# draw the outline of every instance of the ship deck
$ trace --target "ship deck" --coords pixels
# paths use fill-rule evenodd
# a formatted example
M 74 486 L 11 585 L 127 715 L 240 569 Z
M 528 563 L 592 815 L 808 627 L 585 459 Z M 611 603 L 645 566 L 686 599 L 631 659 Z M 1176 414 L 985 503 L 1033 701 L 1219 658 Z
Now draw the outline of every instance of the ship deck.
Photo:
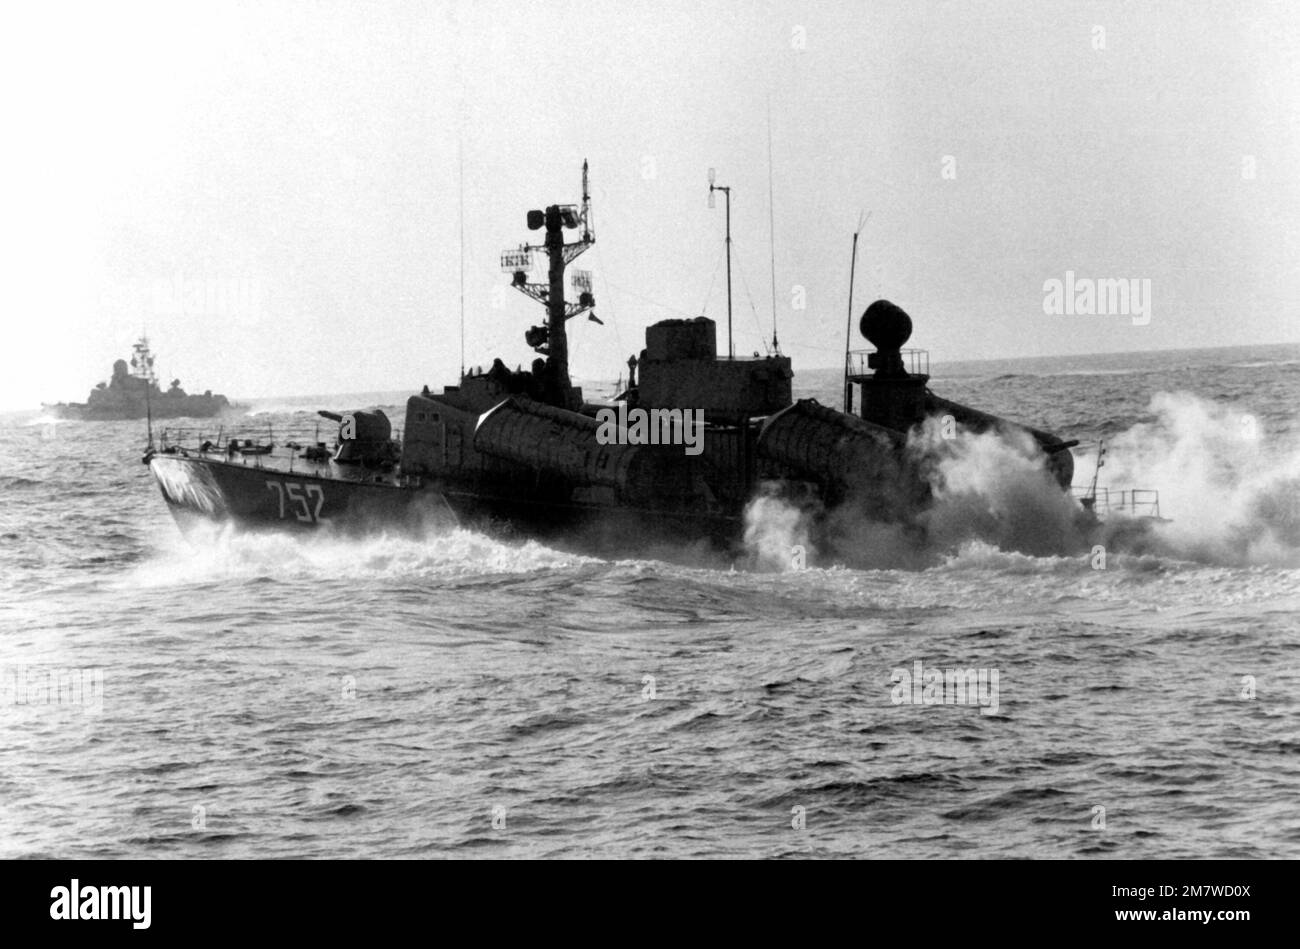
M 199 460 L 207 464 L 266 471 L 311 480 L 407 486 L 410 479 L 403 477 L 397 465 L 374 468 L 355 463 L 340 463 L 333 460 L 334 450 L 312 437 L 304 440 L 289 434 L 278 439 L 270 432 L 265 441 L 259 441 L 241 431 L 228 436 L 222 431 L 212 435 L 201 430 L 168 428 L 160 434 L 156 449 L 156 455 Z

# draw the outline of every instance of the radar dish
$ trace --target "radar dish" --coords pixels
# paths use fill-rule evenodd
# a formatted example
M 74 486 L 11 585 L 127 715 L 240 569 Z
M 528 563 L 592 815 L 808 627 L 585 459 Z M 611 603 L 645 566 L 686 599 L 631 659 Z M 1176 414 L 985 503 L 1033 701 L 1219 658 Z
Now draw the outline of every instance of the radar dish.
M 882 299 L 874 302 L 865 310 L 860 320 L 860 333 L 881 352 L 898 351 L 910 338 L 912 331 L 912 321 L 906 312 L 892 302 Z

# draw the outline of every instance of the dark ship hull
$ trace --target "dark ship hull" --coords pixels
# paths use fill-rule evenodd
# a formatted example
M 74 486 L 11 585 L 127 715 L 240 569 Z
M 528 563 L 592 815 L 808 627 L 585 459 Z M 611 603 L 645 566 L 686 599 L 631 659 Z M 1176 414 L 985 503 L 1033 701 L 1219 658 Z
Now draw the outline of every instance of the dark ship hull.
M 382 412 L 320 413 L 341 424 L 333 455 L 323 446 L 258 446 L 237 440 L 188 448 L 165 440 L 145 454 L 167 503 L 182 525 L 194 519 L 273 529 L 386 530 L 453 522 L 490 532 L 572 540 L 597 551 L 649 549 L 658 543 L 707 542 L 726 547 L 743 539 L 746 508 L 762 495 L 775 493 L 807 514 L 814 527 L 830 512 L 849 509 L 867 518 L 913 529 L 932 498 L 925 464 L 911 445 L 913 431 L 934 416 L 958 432 L 1011 431 L 1039 458 L 1044 480 L 1068 494 L 1073 471 L 1072 442 L 941 398 L 928 389 L 928 367 L 917 352 L 901 349 L 911 333 L 911 319 L 895 305 L 879 300 L 864 312 L 860 329 L 877 351 L 846 354 L 844 412 L 792 396 L 790 359 L 778 353 L 750 358 L 719 355 L 713 320 L 665 320 L 647 328 L 645 350 L 631 359 L 628 389 L 613 404 L 589 405 L 568 377 L 566 321 L 595 306 L 589 288 L 573 304 L 565 301 L 564 267 L 593 243 L 584 165 L 584 203 L 529 212 L 529 229 L 545 229 L 545 243 L 508 252 L 515 287 L 546 306 L 547 322 L 529 329 L 524 338 L 539 355 L 528 369 L 509 370 L 498 358 L 489 371 L 463 373 L 458 385 L 409 397 L 400 440 Z M 531 284 L 526 273 L 533 251 L 546 254 L 547 282 Z M 580 239 L 566 244 L 563 231 L 579 228 Z
M 187 396 L 181 399 L 168 398 L 164 396 L 156 400 L 150 400 L 148 404 L 143 400 L 123 404 L 97 405 L 86 403 L 60 403 L 43 405 L 44 410 L 61 419 L 87 421 L 119 421 L 132 420 L 190 418 L 201 419 L 212 418 L 240 407 L 229 402 L 225 397 Z
M 715 514 L 702 517 L 675 512 L 532 496 L 499 484 L 492 488 L 478 485 L 403 480 L 330 462 L 308 467 L 296 462 L 291 469 L 285 456 L 262 456 L 253 461 L 228 459 L 223 452 L 176 452 L 156 452 L 147 458 L 162 495 L 179 526 L 187 531 L 200 524 L 228 524 L 251 530 L 325 531 L 346 534 L 388 531 L 416 533 L 460 524 L 494 535 L 580 540 L 584 549 L 607 551 L 634 550 L 648 542 L 674 543 L 703 538 L 724 545 L 737 536 L 739 519 Z
M 191 525 L 195 516 L 217 522 L 229 522 L 248 527 L 273 527 L 287 529 L 309 529 L 333 525 L 348 526 L 384 521 L 401 522 L 411 513 L 418 492 L 392 483 L 370 481 L 333 470 L 329 464 L 314 468 L 297 466 L 292 471 L 261 463 L 263 459 L 228 458 L 225 453 L 157 453 L 148 460 L 164 498 L 183 526 Z
M 802 399 L 761 417 L 703 426 L 700 454 L 692 458 L 673 445 L 600 445 L 592 406 L 573 413 L 499 390 L 496 381 L 485 375 L 466 377 L 450 396 L 491 406 L 481 413 L 458 407 L 444 395 L 421 394 L 408 399 L 405 435 L 399 451 L 387 438 L 387 421 L 381 436 L 368 442 L 340 440 L 338 455 L 307 461 L 291 448 L 201 446 L 198 450 L 169 445 L 146 455 L 164 498 L 183 529 L 200 520 L 256 529 L 358 533 L 374 531 L 420 531 L 456 524 L 497 536 L 535 537 L 598 553 L 615 554 L 700 542 L 719 549 L 735 548 L 744 538 L 746 505 L 762 492 L 775 492 L 815 513 L 850 504 L 872 519 L 905 523 L 925 509 L 930 493 L 923 475 L 907 458 L 905 434 Z M 1058 481 L 1069 484 L 1069 451 L 1052 452 Z M 400 452 L 397 463 L 385 461 L 380 444 Z

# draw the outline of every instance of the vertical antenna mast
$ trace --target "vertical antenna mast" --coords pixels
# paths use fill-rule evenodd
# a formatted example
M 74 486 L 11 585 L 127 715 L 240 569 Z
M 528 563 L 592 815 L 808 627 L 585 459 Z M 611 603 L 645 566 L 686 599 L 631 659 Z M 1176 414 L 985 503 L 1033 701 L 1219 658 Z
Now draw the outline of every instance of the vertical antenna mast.
M 770 93 L 767 102 L 767 118 L 769 173 L 769 228 L 770 250 L 771 292 L 773 331 L 772 346 L 775 353 L 779 353 L 779 344 L 777 334 L 777 321 L 775 267 L 774 216 L 772 142 Z
M 464 379 L 465 373 L 465 141 L 460 139 L 460 172 L 458 176 L 460 180 L 460 377 Z
M 582 177 L 582 206 L 581 215 L 583 226 L 583 241 L 591 242 L 592 221 L 591 216 L 590 199 L 588 175 L 588 161 L 584 158 Z
M 1100 468 L 1104 466 L 1104 457 L 1106 454 L 1106 448 L 1104 439 L 1099 441 L 1098 446 L 1098 454 L 1093 477 L 1087 495 L 1095 505 L 1095 503 L 1099 473 Z
M 713 191 L 722 191 L 726 199 L 726 241 L 727 273 L 728 323 L 728 357 L 734 360 L 734 349 L 732 333 L 732 300 L 731 267 L 730 203 L 730 186 L 715 186 L 715 169 L 710 168 L 708 173 L 710 193 L 709 198 L 709 207 L 714 207 Z
M 142 326 L 141 337 L 133 348 L 131 364 L 134 371 L 133 375 L 143 380 L 145 389 L 147 429 L 147 450 L 153 450 L 154 444 L 152 432 L 151 389 L 154 383 L 154 373 L 153 368 L 154 358 L 149 350 L 147 338 L 147 328 Z
M 144 429 L 148 434 L 148 450 L 153 452 L 153 406 L 149 402 L 149 390 L 152 386 L 151 381 L 144 383 Z M 1095 477 L 1092 481 L 1096 481 Z
M 846 413 L 850 412 L 850 385 L 849 379 L 850 369 L 850 352 L 853 318 L 853 306 L 852 301 L 853 295 L 858 241 L 860 234 L 870 217 L 872 212 L 868 212 L 865 216 L 860 216 L 857 228 L 853 236 L 849 294 L 848 299 L 848 315 L 846 331 L 846 339 L 843 392 L 843 408 Z

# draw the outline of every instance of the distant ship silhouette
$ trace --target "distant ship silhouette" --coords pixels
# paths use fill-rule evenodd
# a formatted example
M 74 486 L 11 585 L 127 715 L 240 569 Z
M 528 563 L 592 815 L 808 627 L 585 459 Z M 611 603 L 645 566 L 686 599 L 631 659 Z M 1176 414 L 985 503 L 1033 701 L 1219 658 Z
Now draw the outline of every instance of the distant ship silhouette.
M 224 395 L 215 395 L 209 390 L 201 395 L 189 395 L 181 388 L 179 379 L 172 380 L 169 389 L 163 392 L 158 385 L 154 373 L 154 359 L 146 337 L 142 336 L 134 346 L 130 364 L 120 358 L 113 365 L 113 375 L 109 382 L 100 384 L 89 393 L 87 402 L 46 404 L 42 407 L 63 419 L 98 421 L 143 419 L 150 415 L 154 418 L 208 418 L 234 407 Z

